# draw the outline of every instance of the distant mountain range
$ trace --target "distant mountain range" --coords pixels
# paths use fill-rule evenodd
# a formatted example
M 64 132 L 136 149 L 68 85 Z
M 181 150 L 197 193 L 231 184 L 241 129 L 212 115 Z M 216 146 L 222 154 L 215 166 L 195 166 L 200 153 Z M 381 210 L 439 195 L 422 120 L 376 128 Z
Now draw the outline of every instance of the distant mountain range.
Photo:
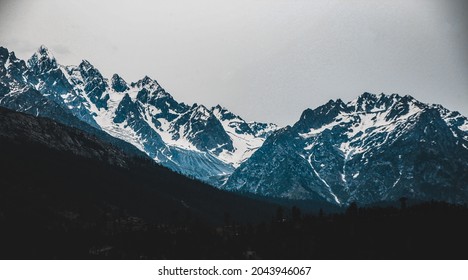
M 318 200 L 344 206 L 354 201 L 364 204 L 396 200 L 403 196 L 419 200 L 440 200 L 457 203 L 468 202 L 468 121 L 466 117 L 437 105 L 424 104 L 409 96 L 363 94 L 347 104 L 338 99 L 312 110 L 306 109 L 296 124 L 282 128 L 272 124 L 248 122 L 219 105 L 211 108 L 197 104 L 189 105 L 178 102 L 153 79 L 146 77 L 129 84 L 116 74 L 107 80 L 90 62 L 84 60 L 77 66 L 61 66 L 46 47 L 41 46 L 27 62 L 16 57 L 14 53 L 0 46 L 0 106 L 37 116 L 47 117 L 105 140 L 128 153 L 137 155 L 143 152 L 158 163 L 180 173 L 196 178 L 223 189 L 279 198 Z

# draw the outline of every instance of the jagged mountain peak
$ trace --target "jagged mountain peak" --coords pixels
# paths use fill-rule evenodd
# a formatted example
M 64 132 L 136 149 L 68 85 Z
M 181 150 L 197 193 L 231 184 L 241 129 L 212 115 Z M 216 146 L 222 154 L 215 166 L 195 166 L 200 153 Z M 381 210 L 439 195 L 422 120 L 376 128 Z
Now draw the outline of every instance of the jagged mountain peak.
M 363 92 L 363 93 L 353 100 L 352 103 L 360 103 L 362 104 L 363 102 L 374 103 L 380 100 L 396 99 L 398 100 L 404 97 L 408 98 L 412 96 L 406 95 L 402 96 L 396 93 L 388 94 L 382 92 L 378 94 L 373 93 L 369 92 Z
M 84 59 L 84 61 L 83 59 L 79 65 L 79 68 L 85 70 L 85 71 L 89 71 L 91 69 L 95 69 L 95 68 L 88 60 Z
M 367 92 L 364 92 L 363 94 L 358 97 L 355 101 L 354 103 L 352 100 L 351 104 L 355 104 L 355 110 L 358 111 L 371 112 L 375 107 L 375 106 L 379 99 L 379 97 L 375 94 Z
M 217 105 L 212 107 L 212 110 L 215 110 L 222 111 L 227 109 L 219 104 L 217 104 Z
M 42 54 L 50 54 L 50 52 L 48 48 L 44 45 L 43 44 L 41 45 L 40 46 L 37 51 L 38 52 Z
M 58 68 L 58 65 L 55 56 L 50 52 L 48 48 L 43 45 L 41 45 L 28 61 L 28 64 L 30 68 L 34 69 L 34 71 L 39 72 L 45 72 L 49 70 Z
M 115 72 L 112 76 L 111 80 L 117 80 L 115 81 L 123 80 L 123 78 L 119 75 L 116 73 Z
M 218 104 L 210 109 L 211 111 L 216 118 L 222 123 L 226 131 L 230 131 L 238 135 L 242 135 L 242 138 L 245 140 L 250 137 L 265 139 L 274 131 L 278 128 L 275 124 L 271 123 L 251 122 L 247 122 L 240 116 L 235 114 L 226 108 Z M 251 146 L 256 145 L 256 144 L 251 143 Z
M 80 72 L 81 72 L 82 77 L 87 81 L 96 81 L 93 83 L 100 83 L 103 88 L 107 86 L 105 80 L 100 71 L 96 68 L 87 60 L 82 60 L 78 67 Z
M 217 105 L 212 107 L 210 110 L 216 115 L 217 115 L 221 116 L 227 112 L 229 111 L 224 107 L 218 104 Z
M 234 114 L 224 107 L 223 107 L 219 104 L 211 108 L 211 111 L 221 120 L 231 120 L 238 119 L 242 120 L 241 118 Z
M 2 54 L 8 54 L 9 52 L 8 48 L 4 47 L 5 46 L 0 46 L 0 57 L 2 57 Z
M 128 93 L 125 93 L 123 99 L 122 97 L 122 101 L 127 102 L 133 102 L 131 98 Z
M 204 105 L 195 103 L 192 108 L 193 110 L 191 117 L 194 118 L 205 120 L 213 116 L 211 111 L 207 108 Z
M 46 58 L 51 60 L 55 60 L 55 56 L 52 53 L 46 46 L 42 45 L 41 45 L 32 56 L 35 56 L 39 58 Z
M 15 52 L 13 51 L 10 52 L 7 48 L 1 47 L 0 48 L 0 65 L 1 65 L 5 64 L 5 68 L 9 68 L 11 64 L 12 65 L 22 69 L 17 69 L 21 71 L 25 70 L 26 66 L 25 62 L 22 60 L 17 58 Z M 20 74 L 22 73 L 18 73 L 16 74 Z
M 415 99 L 409 95 L 400 95 L 395 93 L 389 94 L 381 93 L 377 95 L 369 92 L 364 92 L 363 94 L 348 103 L 347 106 L 355 111 L 367 113 L 374 113 L 379 111 L 383 111 L 388 109 L 396 104 L 404 105 L 409 106 L 413 105 L 419 107 L 423 104 Z
M 117 92 L 123 92 L 129 89 L 128 85 L 127 85 L 126 81 L 117 74 L 114 74 L 111 79 L 111 87 Z
M 299 120 L 294 126 L 301 130 L 307 130 L 311 128 L 315 129 L 321 127 L 325 124 L 332 122 L 341 112 L 347 112 L 350 110 L 345 103 L 340 99 L 336 100 L 331 100 L 325 104 L 314 109 L 309 108 L 303 111 Z
M 146 74 L 141 80 L 142 84 L 146 84 L 144 85 L 151 83 L 156 81 L 154 80 L 148 76 Z
M 0 65 L 1 65 L 5 64 L 8 59 L 10 55 L 9 50 L 7 48 L 0 46 Z
M 131 85 L 132 87 L 145 88 L 151 91 L 158 89 L 160 86 L 157 81 L 153 79 L 146 75 L 141 79 L 136 82 L 137 83 L 133 82 Z
M 316 129 L 332 123 L 339 123 L 343 118 L 362 119 L 367 119 L 367 116 L 379 114 L 371 119 L 376 123 L 378 118 L 385 118 L 386 122 L 400 118 L 405 115 L 411 115 L 427 107 L 427 105 L 418 101 L 409 95 L 401 96 L 395 93 L 390 95 L 382 93 L 377 95 L 369 92 L 365 92 L 355 99 L 345 104 L 341 99 L 331 100 L 325 104 L 313 109 L 307 108 L 301 115 L 300 119 L 294 126 L 304 132 L 310 129 Z
M 55 59 L 55 57 L 52 53 L 45 45 L 41 45 L 33 55 L 37 55 L 39 57 L 45 57 L 51 59 Z
M 370 92 L 364 92 L 356 99 L 361 100 L 376 100 L 378 97 L 378 95 Z
M 11 51 L 9 54 L 9 56 L 10 60 L 14 61 L 19 60 L 16 56 L 15 52 Z
M 464 138 L 468 141 L 468 118 L 462 115 L 460 112 L 456 111 L 451 111 L 439 104 L 435 104 L 431 106 L 431 107 L 436 109 L 447 123 L 452 126 L 456 126 L 460 131 L 467 133 L 467 134 Z

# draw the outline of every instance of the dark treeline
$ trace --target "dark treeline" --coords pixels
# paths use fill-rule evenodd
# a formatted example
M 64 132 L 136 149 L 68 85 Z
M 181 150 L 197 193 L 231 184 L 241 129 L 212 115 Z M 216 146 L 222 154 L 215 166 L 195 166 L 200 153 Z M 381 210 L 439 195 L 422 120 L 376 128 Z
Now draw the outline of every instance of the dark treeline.
M 403 209 L 391 208 L 360 208 L 352 204 L 345 213 L 335 214 L 328 214 L 321 211 L 315 215 L 303 215 L 298 207 L 287 209 L 280 207 L 276 210 L 276 216 L 267 222 L 255 224 L 241 224 L 232 220 L 229 213 L 224 213 L 225 219 L 224 225 L 215 226 L 197 221 L 184 222 L 167 224 L 163 223 L 153 224 L 110 208 L 91 223 L 81 221 L 71 213 L 62 213 L 59 219 L 55 213 L 41 219 L 53 218 L 55 224 L 45 227 L 41 220 L 32 221 L 30 217 L 16 216 L 14 221 L 2 221 L 1 244 L 0 257 L 10 259 L 466 259 L 468 255 L 467 227 L 468 209 L 464 206 L 447 204 L 440 202 L 429 202 Z

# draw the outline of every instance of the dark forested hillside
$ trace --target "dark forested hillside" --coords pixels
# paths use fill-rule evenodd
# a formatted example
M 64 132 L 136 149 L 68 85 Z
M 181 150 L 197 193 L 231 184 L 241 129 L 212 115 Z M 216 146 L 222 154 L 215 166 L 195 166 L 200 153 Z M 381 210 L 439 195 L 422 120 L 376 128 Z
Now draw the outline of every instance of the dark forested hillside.
M 273 217 L 275 207 L 269 204 L 222 191 L 195 180 L 190 179 L 158 165 L 149 159 L 130 156 L 113 146 L 83 132 L 57 123 L 48 119 L 38 118 L 0 108 L 0 223 L 1 227 L 0 250 L 2 258 L 84 257 L 95 242 L 100 243 L 93 237 L 86 238 L 87 234 L 93 236 L 112 229 L 126 223 L 134 225 L 151 224 L 178 226 L 192 224 L 222 224 L 228 215 L 233 221 L 246 222 L 256 222 Z M 64 250 L 59 253 L 53 250 Z

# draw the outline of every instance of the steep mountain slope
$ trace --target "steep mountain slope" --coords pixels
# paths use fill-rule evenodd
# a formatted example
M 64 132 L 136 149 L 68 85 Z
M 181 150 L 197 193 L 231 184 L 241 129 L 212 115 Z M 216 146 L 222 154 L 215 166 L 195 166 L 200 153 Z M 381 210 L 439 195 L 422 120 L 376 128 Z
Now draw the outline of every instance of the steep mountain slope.
M 174 170 L 200 179 L 218 186 L 238 166 L 250 156 L 254 150 L 258 149 L 269 134 L 277 128 L 274 124 L 248 123 L 219 105 L 210 109 L 196 103 L 191 106 L 178 102 L 155 81 L 147 76 L 137 82 L 129 84 L 117 74 L 108 80 L 89 62 L 84 60 L 77 66 L 65 66 L 58 64 L 55 58 L 46 47 L 41 46 L 26 63 L 4 48 L 0 48 L 0 105 L 19 111 L 50 117 L 62 122 L 64 118 L 47 112 L 62 110 L 93 127 L 104 131 L 115 137 L 132 144 L 158 162 Z
M 451 112 L 439 105 L 429 105 L 421 103 L 409 96 L 390 95 L 365 93 L 358 98 L 346 104 L 340 100 L 330 102 L 313 110 L 307 109 L 295 125 L 277 131 L 266 140 L 262 147 L 258 150 L 231 175 L 224 188 L 230 190 L 245 191 L 279 197 L 298 198 L 320 198 L 338 204 L 345 204 L 355 201 L 363 204 L 387 200 L 396 200 L 403 196 L 423 200 L 437 199 L 450 202 L 463 203 L 468 201 L 468 120 L 457 112 Z

